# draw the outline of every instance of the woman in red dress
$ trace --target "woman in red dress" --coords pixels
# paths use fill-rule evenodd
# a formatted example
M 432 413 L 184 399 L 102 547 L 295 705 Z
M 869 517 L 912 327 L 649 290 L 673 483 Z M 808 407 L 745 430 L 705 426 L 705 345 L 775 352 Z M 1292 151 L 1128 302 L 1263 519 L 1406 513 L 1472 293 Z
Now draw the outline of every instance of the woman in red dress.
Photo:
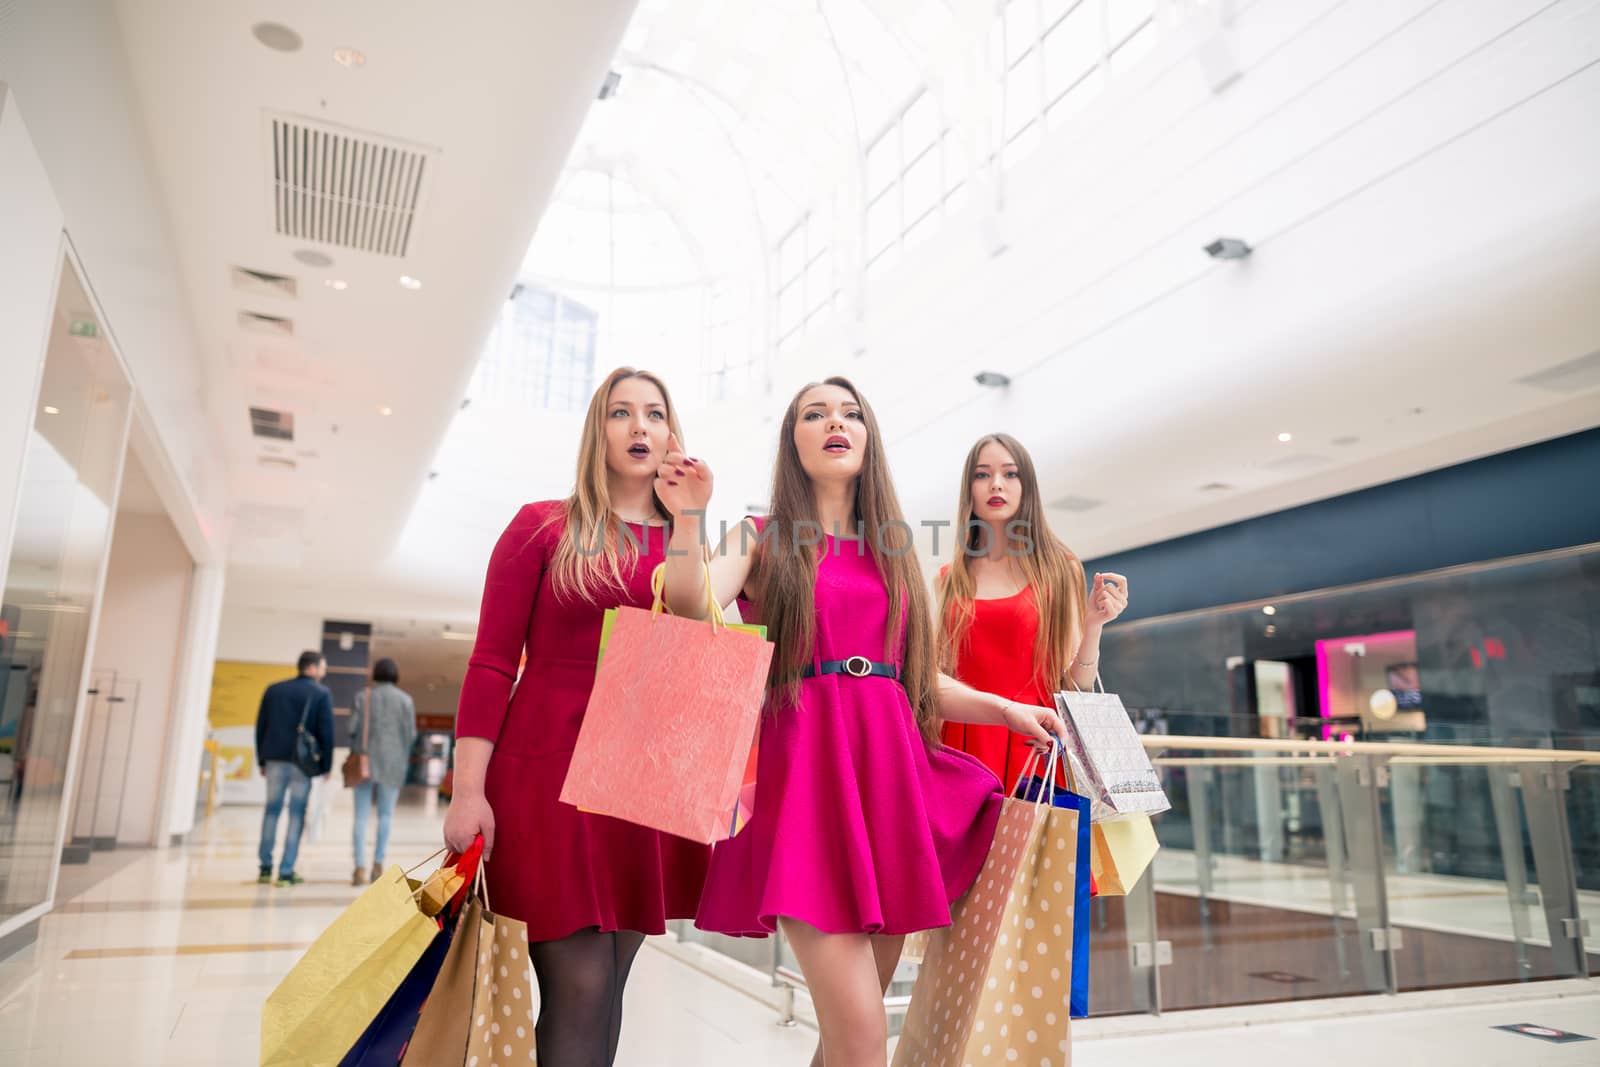
M 1032 458 L 1017 440 L 1004 433 L 981 437 L 966 458 L 960 501 L 961 532 L 951 563 L 941 569 L 937 585 L 944 668 L 965 685 L 1026 705 L 1054 706 L 1053 692 L 1065 687 L 1091 688 L 1095 681 L 1102 629 L 1121 614 L 1128 604 L 1127 578 L 1113 573 L 1095 575 L 1093 588 L 1087 591 L 1082 563 L 1048 528 Z M 1014 786 L 1030 751 L 1028 738 L 997 725 L 947 722 L 942 730 L 944 743 L 979 758 L 1009 788 Z
M 592 687 L 604 611 L 617 605 L 650 606 L 650 573 L 665 557 L 669 516 L 652 488 L 672 434 L 681 435 L 666 387 L 650 373 L 619 367 L 596 391 L 585 422 L 575 490 L 568 499 L 524 505 L 499 540 L 489 562 L 477 639 L 464 682 L 457 719 L 454 793 L 444 827 L 445 843 L 459 852 L 482 833 L 490 901 L 496 911 L 527 923 L 531 958 L 540 989 L 541 1009 L 535 1030 L 543 1067 L 594 1067 L 613 1063 L 618 1048 L 624 983 L 645 935 L 664 933 L 666 920 L 694 917 L 709 861 L 709 847 L 562 804 L 559 798 Z

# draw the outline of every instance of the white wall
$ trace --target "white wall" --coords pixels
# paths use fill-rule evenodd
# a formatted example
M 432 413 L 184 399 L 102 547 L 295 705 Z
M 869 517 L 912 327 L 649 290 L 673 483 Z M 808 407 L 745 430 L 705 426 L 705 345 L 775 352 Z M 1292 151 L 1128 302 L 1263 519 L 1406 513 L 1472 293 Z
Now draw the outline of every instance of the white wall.
M 215 659 L 246 662 L 293 664 L 301 652 L 321 649 L 324 617 L 319 613 L 259 608 L 224 602 Z
M 116 14 L 109 0 L 22 0 L 11 10 L 0 38 L 0 76 L 14 93 L 59 209 L 41 204 L 36 192 L 22 204 L 60 231 L 63 220 L 116 343 L 151 414 L 162 444 L 189 485 L 207 530 L 221 531 L 225 512 L 220 437 L 205 415 L 205 366 L 198 347 L 162 200 L 156 186 Z M 13 211 L 10 183 L 5 184 L 2 211 Z M 11 228 L 2 227 L 9 245 Z
M 61 262 L 61 211 L 19 112 L 13 92 L 0 81 L 0 371 L 0 586 L 3 586 L 15 528 L 16 508 L 25 450 L 34 418 L 35 406 Z
M 161 779 L 165 763 L 164 752 L 175 731 L 174 683 L 194 564 L 166 516 L 123 513 L 118 516 L 110 555 L 95 658 L 96 671 L 115 671 L 119 679 L 135 679 L 139 684 L 127 777 L 123 785 L 119 842 L 127 844 L 159 844 L 165 835 L 160 828 Z

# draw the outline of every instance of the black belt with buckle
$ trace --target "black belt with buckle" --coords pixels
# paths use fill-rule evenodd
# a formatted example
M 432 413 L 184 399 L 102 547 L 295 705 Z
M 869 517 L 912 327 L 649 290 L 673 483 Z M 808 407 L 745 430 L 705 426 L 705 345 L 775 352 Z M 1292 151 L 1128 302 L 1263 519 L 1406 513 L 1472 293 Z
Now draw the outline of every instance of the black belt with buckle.
M 894 665 L 872 661 L 863 656 L 852 656 L 842 660 L 822 661 L 819 671 L 815 665 L 808 665 L 803 669 L 801 677 L 806 678 L 818 675 L 845 674 L 859 678 L 874 676 L 896 679 L 899 673 Z

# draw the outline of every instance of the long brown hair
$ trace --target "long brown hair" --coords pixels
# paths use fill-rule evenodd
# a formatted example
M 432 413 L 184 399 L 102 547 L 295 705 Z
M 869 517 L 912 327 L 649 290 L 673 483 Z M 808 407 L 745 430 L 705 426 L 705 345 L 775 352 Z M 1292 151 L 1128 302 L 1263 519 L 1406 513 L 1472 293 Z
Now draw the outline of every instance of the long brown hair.
M 879 426 L 871 408 L 850 380 L 837 376 L 801 388 L 789 406 L 780 429 L 772 497 L 767 520 L 776 536 L 764 537 L 751 577 L 774 648 L 769 687 L 789 704 L 798 702 L 801 670 L 811 661 L 816 638 L 814 595 L 818 564 L 818 549 L 795 543 L 801 522 L 819 523 L 813 484 L 802 463 L 794 439 L 802 398 L 811 390 L 826 384 L 845 389 L 859 406 L 868 436 L 854 499 L 859 534 L 864 537 L 889 594 L 889 611 L 884 643 L 884 660 L 893 661 L 898 643 L 902 650 L 900 678 L 925 739 L 936 740 L 937 702 L 937 655 L 927 593 L 910 532 L 892 483 Z
M 622 536 L 621 524 L 612 510 L 608 489 L 606 425 L 612 391 L 619 382 L 633 378 L 643 379 L 658 388 L 665 404 L 668 427 L 682 443 L 685 438 L 665 383 L 655 373 L 621 366 L 610 373 L 593 394 L 583 426 L 574 490 L 565 502 L 565 523 L 552 563 L 552 586 L 565 596 L 593 601 L 627 590 L 626 574 L 638 563 L 639 546 L 632 537 Z M 661 501 L 652 494 L 655 512 L 666 521 L 672 517 Z M 578 551 L 581 544 L 588 553 Z
M 1032 457 L 1020 442 L 1006 433 L 991 433 L 977 440 L 964 463 L 959 499 L 958 537 L 950 565 L 938 583 L 941 664 L 951 673 L 974 618 L 975 581 L 970 566 L 970 553 L 979 553 L 988 535 L 976 513 L 972 490 L 981 451 L 993 442 L 1008 450 L 1017 465 L 1022 492 L 1020 506 L 1007 528 L 1026 532 L 1028 540 L 1012 539 L 1011 546 L 1027 585 L 1032 587 L 1041 618 L 1034 653 L 1037 683 L 1054 690 L 1069 669 L 1082 639 L 1087 608 L 1086 580 L 1081 562 L 1049 528 Z

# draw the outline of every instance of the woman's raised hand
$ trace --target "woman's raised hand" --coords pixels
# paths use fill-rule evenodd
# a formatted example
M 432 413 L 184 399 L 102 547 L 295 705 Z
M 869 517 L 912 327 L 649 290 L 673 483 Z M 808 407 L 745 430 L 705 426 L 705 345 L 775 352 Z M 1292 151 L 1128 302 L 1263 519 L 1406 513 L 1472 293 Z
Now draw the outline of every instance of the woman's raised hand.
M 654 486 L 655 494 L 676 518 L 689 511 L 704 511 L 709 504 L 713 487 L 713 473 L 704 461 L 684 455 L 676 434 L 669 435 L 669 451 L 660 466 Z

